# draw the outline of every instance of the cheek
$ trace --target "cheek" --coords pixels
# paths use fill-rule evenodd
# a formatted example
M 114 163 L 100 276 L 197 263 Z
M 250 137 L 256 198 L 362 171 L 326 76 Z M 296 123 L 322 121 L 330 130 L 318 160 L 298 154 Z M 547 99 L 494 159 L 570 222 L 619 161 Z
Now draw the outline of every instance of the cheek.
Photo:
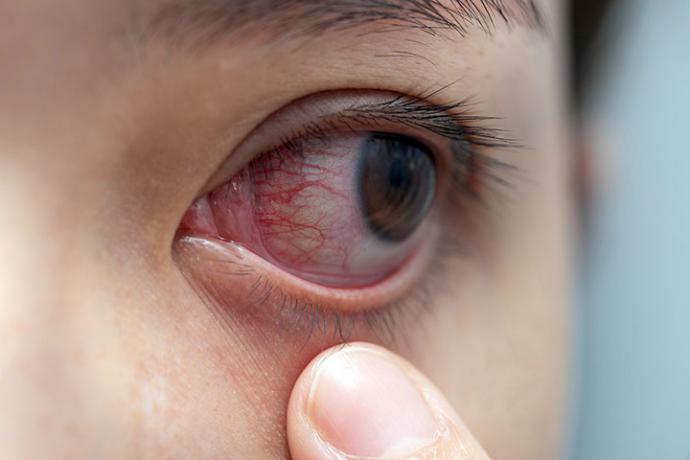
M 184 279 L 161 285 L 157 297 L 164 293 L 167 300 L 156 315 L 147 314 L 137 319 L 142 339 L 129 347 L 127 363 L 134 363 L 135 376 L 132 380 L 130 401 L 134 399 L 137 428 L 145 432 L 142 449 L 154 451 L 143 458 L 288 458 L 286 442 L 284 438 L 286 409 L 293 382 L 310 359 L 320 351 L 319 343 L 300 344 L 287 328 L 282 330 L 250 315 L 248 304 L 221 305 L 219 301 L 197 295 L 202 286 L 190 286 Z M 221 295 L 238 302 L 233 286 L 227 286 Z M 142 457 L 138 451 L 132 458 Z M 160 320 L 164 313 L 167 320 Z
M 247 281 L 248 276 L 228 276 L 228 263 L 220 263 L 218 254 L 196 247 L 185 241 L 179 241 L 176 248 L 177 263 L 188 273 L 189 293 L 175 297 L 171 309 L 177 312 L 173 335 L 168 338 L 163 360 L 175 367 L 186 380 L 177 382 L 179 393 L 175 419 L 161 420 L 163 424 L 175 423 L 182 430 L 189 425 L 198 438 L 225 436 L 212 442 L 217 446 L 229 446 L 230 458 L 288 458 L 284 436 L 287 404 L 295 381 L 307 364 L 322 351 L 342 341 L 341 336 L 330 326 L 325 326 L 324 318 L 309 313 L 279 308 L 281 301 L 252 292 L 255 283 Z M 384 344 L 376 332 L 361 326 L 347 331 L 349 339 Z

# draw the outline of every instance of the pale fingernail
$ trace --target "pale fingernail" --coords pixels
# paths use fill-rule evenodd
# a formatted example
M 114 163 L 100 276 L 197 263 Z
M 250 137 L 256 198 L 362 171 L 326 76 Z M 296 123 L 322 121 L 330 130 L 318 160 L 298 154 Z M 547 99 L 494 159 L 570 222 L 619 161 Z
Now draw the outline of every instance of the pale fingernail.
M 433 443 L 437 431 L 436 420 L 418 389 L 403 370 L 383 354 L 371 349 L 356 347 L 346 347 L 324 358 L 317 369 L 308 401 L 308 414 L 312 424 L 326 442 L 346 455 L 379 458 L 391 458 L 409 455 Z

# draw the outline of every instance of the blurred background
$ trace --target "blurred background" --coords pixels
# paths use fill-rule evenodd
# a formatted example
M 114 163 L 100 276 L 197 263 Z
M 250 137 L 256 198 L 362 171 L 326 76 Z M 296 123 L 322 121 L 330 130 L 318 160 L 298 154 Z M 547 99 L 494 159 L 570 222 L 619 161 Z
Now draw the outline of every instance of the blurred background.
M 690 0 L 573 0 L 576 90 L 584 133 L 594 161 L 589 163 L 591 204 L 582 254 L 579 295 L 579 378 L 573 403 L 576 414 L 568 460 L 690 460 L 690 149 L 686 135 L 690 133 Z

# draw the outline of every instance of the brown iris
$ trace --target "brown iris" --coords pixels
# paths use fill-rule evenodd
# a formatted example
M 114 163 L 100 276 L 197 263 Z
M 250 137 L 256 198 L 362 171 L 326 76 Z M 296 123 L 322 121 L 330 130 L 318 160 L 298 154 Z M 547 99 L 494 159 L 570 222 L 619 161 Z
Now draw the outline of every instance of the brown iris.
M 383 133 L 372 133 L 363 143 L 360 164 L 358 170 L 358 187 L 363 214 L 369 228 L 380 239 L 391 242 L 401 242 L 413 234 L 423 221 L 432 205 L 436 189 L 436 170 L 433 156 L 428 147 L 416 140 L 406 136 Z

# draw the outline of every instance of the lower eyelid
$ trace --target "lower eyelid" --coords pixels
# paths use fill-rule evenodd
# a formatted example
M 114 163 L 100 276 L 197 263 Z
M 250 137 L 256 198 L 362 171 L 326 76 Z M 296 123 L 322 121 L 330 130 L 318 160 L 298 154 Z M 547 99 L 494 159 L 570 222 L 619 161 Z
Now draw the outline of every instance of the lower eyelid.
M 184 237 L 176 241 L 174 257 L 183 275 L 202 302 L 218 319 L 221 327 L 234 334 L 242 330 L 249 333 L 260 333 L 261 340 L 276 340 L 285 346 L 291 344 L 299 350 L 326 347 L 355 340 L 376 343 L 391 347 L 404 344 L 410 332 L 419 330 L 434 303 L 432 295 L 440 286 L 438 282 L 447 268 L 448 254 L 440 254 L 438 245 L 430 245 L 419 260 L 425 259 L 415 267 L 408 267 L 407 275 L 411 282 L 388 286 L 388 292 L 353 293 L 332 297 L 332 292 L 316 292 L 306 296 L 304 288 L 310 289 L 316 286 L 290 285 L 294 280 L 276 279 L 273 270 L 263 271 L 251 263 L 262 261 L 251 257 L 246 258 L 241 249 L 234 245 L 212 239 L 195 237 Z
M 223 302 L 235 308 L 241 307 L 260 306 L 255 314 L 272 314 L 257 311 L 267 306 L 286 303 L 284 299 L 289 299 L 291 303 L 312 308 L 323 308 L 347 314 L 381 309 L 397 301 L 414 286 L 430 262 L 434 251 L 438 230 L 434 228 L 427 242 L 393 275 L 371 287 L 352 289 L 331 288 L 309 282 L 290 274 L 239 245 L 211 238 L 186 236 L 177 240 L 175 250 L 179 263 L 192 282 L 198 282 L 214 291 L 222 291 Z

